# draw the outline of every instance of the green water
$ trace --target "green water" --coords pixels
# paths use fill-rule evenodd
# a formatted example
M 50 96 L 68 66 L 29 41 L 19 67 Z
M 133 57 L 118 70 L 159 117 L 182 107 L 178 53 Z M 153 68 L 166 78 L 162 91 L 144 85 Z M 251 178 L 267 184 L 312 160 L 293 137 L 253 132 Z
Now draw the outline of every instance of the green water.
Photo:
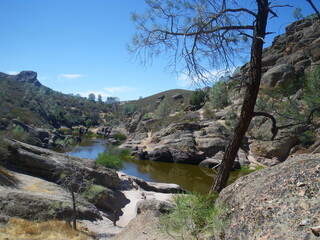
M 129 160 L 125 162 L 125 167 L 122 171 L 129 175 L 131 175 L 142 179 L 146 181 L 150 181 L 164 183 L 175 183 L 179 185 L 184 189 L 188 191 L 193 191 L 201 193 L 208 193 L 216 173 L 212 169 L 201 167 L 197 165 L 191 165 L 185 164 L 156 162 L 145 160 Z M 105 141 L 101 139 L 85 139 L 72 150 L 65 153 L 75 156 L 94 159 L 98 156 L 98 154 L 106 150 Z M 246 174 L 244 171 L 236 171 L 231 173 L 230 182 L 235 180 L 239 176 Z

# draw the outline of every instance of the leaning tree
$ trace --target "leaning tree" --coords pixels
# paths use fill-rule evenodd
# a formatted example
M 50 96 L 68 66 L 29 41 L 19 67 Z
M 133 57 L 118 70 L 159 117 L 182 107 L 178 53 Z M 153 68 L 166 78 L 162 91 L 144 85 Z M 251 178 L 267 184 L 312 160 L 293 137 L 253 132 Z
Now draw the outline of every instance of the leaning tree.
M 224 156 L 217 175 L 210 190 L 219 192 L 226 186 L 235 158 L 251 121 L 255 115 L 254 110 L 261 80 L 262 52 L 269 12 L 272 16 L 276 16 L 273 7 L 283 7 L 279 5 L 271 5 L 272 1 L 264 0 L 241 1 L 229 0 L 171 0 L 166 1 L 156 0 L 146 0 L 149 9 L 142 15 L 133 14 L 132 19 L 137 23 L 137 32 L 129 49 L 144 61 L 149 58 L 162 53 L 172 53 L 169 65 L 174 66 L 182 65 L 191 79 L 207 81 L 214 69 L 228 69 L 237 64 L 237 59 L 243 56 L 243 51 L 248 45 L 248 40 L 251 39 L 250 65 L 247 80 L 243 84 L 246 88 L 240 115 L 232 135 L 226 147 Z

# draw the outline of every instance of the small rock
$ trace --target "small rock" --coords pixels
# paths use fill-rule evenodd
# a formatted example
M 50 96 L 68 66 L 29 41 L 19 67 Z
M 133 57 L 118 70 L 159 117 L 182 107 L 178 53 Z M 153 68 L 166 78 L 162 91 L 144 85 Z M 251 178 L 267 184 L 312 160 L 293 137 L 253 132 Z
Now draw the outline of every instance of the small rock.
M 299 225 L 300 226 L 304 226 L 309 224 L 310 222 L 310 220 L 308 219 L 304 219 L 304 221 L 303 219 Z
M 296 187 L 301 187 L 306 186 L 306 183 L 300 182 L 299 181 L 296 185 L 298 186 Z

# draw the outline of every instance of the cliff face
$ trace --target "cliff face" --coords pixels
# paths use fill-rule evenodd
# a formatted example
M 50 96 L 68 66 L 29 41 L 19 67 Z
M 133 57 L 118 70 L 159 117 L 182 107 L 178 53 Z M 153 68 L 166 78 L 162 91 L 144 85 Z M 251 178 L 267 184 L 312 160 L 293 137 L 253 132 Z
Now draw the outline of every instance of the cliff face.
M 12 79 L 18 82 L 25 83 L 29 83 L 34 84 L 34 85 L 39 87 L 42 86 L 42 85 L 37 78 L 37 73 L 33 71 L 23 71 L 16 75 L 10 75 L 3 73 L 0 72 L 0 78 L 8 79 Z
M 273 139 L 271 118 L 263 117 L 256 117 L 252 122 L 244 146 L 246 154 L 242 152 L 238 153 L 241 165 L 248 164 L 252 158 L 267 165 L 273 165 L 285 160 L 291 154 L 300 149 L 304 150 L 314 143 L 313 150 L 320 144 L 320 140 L 318 119 L 316 115 L 312 121 L 307 121 L 311 108 L 306 102 L 304 98 L 306 91 L 306 78 L 320 66 L 320 22 L 315 18 L 307 18 L 293 23 L 286 28 L 286 33 L 275 38 L 271 46 L 265 49 L 263 53 L 263 61 L 262 78 L 259 99 L 255 111 L 266 112 L 273 116 L 277 126 L 277 135 Z M 140 117 L 135 123 L 135 132 L 130 131 L 133 119 L 129 119 L 126 126 L 129 137 L 124 147 L 132 148 L 139 158 L 159 161 L 198 164 L 205 161 L 202 165 L 212 166 L 218 164 L 233 128 L 230 119 L 231 115 L 235 120 L 243 100 L 243 93 L 246 79 L 248 75 L 249 66 L 247 62 L 227 83 L 228 89 L 225 94 L 229 94 L 230 102 L 229 106 L 219 110 L 213 108 L 211 118 L 206 117 L 205 113 L 210 109 L 210 104 L 197 111 L 188 110 L 184 118 L 154 132 L 150 126 L 158 119 L 144 119 Z
M 309 155 L 305 154 L 289 158 L 283 163 L 277 166 L 269 168 L 250 174 L 239 179 L 233 184 L 224 189 L 220 194 L 218 202 L 228 208 L 225 214 L 226 227 L 224 229 L 224 239 L 250 240 L 251 239 L 268 239 L 272 240 L 281 239 L 317 239 L 316 234 L 316 229 L 320 229 L 320 220 L 319 216 L 320 208 L 319 202 L 320 196 L 320 154 Z

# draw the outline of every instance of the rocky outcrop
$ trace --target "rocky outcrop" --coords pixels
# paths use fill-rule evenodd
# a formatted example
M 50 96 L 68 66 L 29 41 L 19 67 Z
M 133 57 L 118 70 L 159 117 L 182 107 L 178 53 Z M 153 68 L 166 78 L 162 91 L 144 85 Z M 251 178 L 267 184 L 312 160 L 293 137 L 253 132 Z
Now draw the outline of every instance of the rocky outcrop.
M 21 127 L 26 134 L 28 139 L 28 142 L 33 145 L 44 148 L 64 147 L 70 143 L 71 142 L 78 142 L 82 140 L 78 137 L 76 137 L 69 135 L 64 135 L 63 132 L 56 130 L 52 130 L 41 128 L 34 127 L 26 124 L 16 119 L 12 120 L 11 128 L 13 129 L 17 127 L 17 126 Z
M 105 126 L 100 126 L 96 132 L 96 134 L 102 136 L 106 137 L 110 136 L 111 130 L 109 127 Z
M 123 215 L 130 220 L 136 215 L 133 212 L 128 215 L 125 211 L 129 204 L 134 205 L 128 207 L 136 209 L 135 202 L 144 201 L 146 199 L 153 199 L 157 196 L 166 199 L 172 195 L 170 193 L 185 192 L 177 184 L 165 184 L 149 182 L 96 165 L 92 160 L 88 159 L 74 157 L 33 146 L 20 142 L 7 140 L 11 153 L 7 166 L 15 171 L 24 172 L 24 174 L 12 173 L 14 180 L 4 186 L 0 186 L 0 215 L 6 218 L 14 217 L 26 219 L 42 221 L 52 219 L 61 219 L 68 220 L 72 214 L 72 202 L 70 193 L 55 183 L 57 176 L 55 172 L 56 169 L 63 169 L 71 164 L 76 172 L 81 172 L 85 176 L 86 180 L 92 181 L 93 184 L 84 189 L 80 189 L 80 193 L 76 194 L 78 218 L 93 221 L 101 218 L 98 208 L 105 217 L 123 223 Z M 132 204 L 129 199 L 138 194 L 139 198 L 134 200 Z M 32 177 L 25 174 L 32 174 Z
M 263 86 L 264 85 L 266 87 L 274 87 L 277 85 L 275 84 L 280 84 L 284 85 L 288 83 L 287 82 L 293 81 L 295 79 L 295 75 L 293 65 L 289 64 L 281 64 L 276 66 L 269 69 L 263 76 L 261 80 Z
M 220 151 L 224 150 L 226 142 L 226 138 L 228 135 L 228 130 L 219 123 L 215 122 L 198 123 L 194 122 L 185 122 L 183 123 L 173 123 L 166 128 L 148 136 L 147 133 L 139 133 L 132 135 L 130 139 L 121 147 L 126 148 L 130 148 L 134 151 L 134 155 L 139 157 L 141 159 L 148 159 L 154 161 L 194 164 L 198 164 L 206 158 L 206 156 L 213 156 Z
M 185 193 L 185 189 L 184 191 L 179 185 L 175 184 L 158 183 L 154 182 L 147 182 L 139 178 L 135 177 L 129 177 L 130 181 L 134 182 L 135 183 L 144 190 L 146 191 L 150 191 L 162 193 Z
M 319 216 L 320 207 L 319 205 L 320 183 L 319 179 L 320 175 L 320 154 L 313 155 L 299 155 L 290 157 L 284 162 L 276 166 L 261 170 L 240 178 L 234 183 L 223 190 L 220 194 L 218 201 L 222 206 L 226 207 L 225 218 L 225 227 L 222 239 L 239 240 L 244 239 L 248 240 L 259 239 L 317 239 L 315 235 L 311 229 L 319 226 L 320 221 Z
M 132 118 L 128 120 L 125 126 L 126 130 L 130 133 L 136 132 L 134 131 L 137 129 L 138 125 L 142 118 L 142 114 L 141 113 L 137 113 L 135 114 L 134 114 Z
M 0 186 L 0 208 L 1 214 L 9 217 L 13 217 L 39 221 L 44 221 L 54 219 L 71 220 L 73 211 L 72 208 L 72 198 L 70 193 L 56 184 L 34 177 L 18 173 L 12 173 L 17 179 L 18 184 L 13 187 L 6 187 Z M 100 213 L 96 207 L 86 201 L 77 194 L 77 209 L 78 219 L 85 219 L 93 221 L 94 220 L 101 219 Z
M 199 164 L 201 161 L 203 166 L 211 167 L 218 165 L 217 159 L 213 160 L 213 156 L 219 152 L 224 151 L 233 127 L 226 127 L 230 114 L 236 119 L 242 99 L 244 84 L 237 90 L 233 89 L 235 79 L 243 81 L 248 77 L 249 64 L 245 64 L 228 83 L 230 89 L 241 93 L 234 94 L 231 100 L 233 104 L 214 113 L 214 119 L 210 122 L 203 120 L 203 112 L 200 118 L 190 108 L 184 119 L 174 123 L 156 132 L 148 131 L 148 123 L 144 121 L 138 113 L 128 121 L 127 128 L 130 133 L 127 141 L 122 147 L 133 149 L 134 155 L 142 159 L 148 159 L 153 161 L 174 162 L 193 164 Z M 319 45 L 320 37 L 320 22 L 315 18 L 307 18 L 289 25 L 286 29 L 286 33 L 275 38 L 271 46 L 265 49 L 263 53 L 263 63 L 261 87 L 271 91 L 275 88 L 290 92 L 292 96 L 279 100 L 285 102 L 301 98 L 303 91 L 300 86 L 304 75 L 320 63 Z M 271 121 L 260 116 L 254 119 L 250 127 L 249 142 L 244 143 L 244 147 L 247 152 L 251 151 L 253 157 L 267 165 L 273 165 L 285 160 L 288 156 L 292 148 L 300 144 L 301 134 L 305 132 L 308 126 L 303 125 L 303 120 L 296 124 L 296 120 L 292 119 L 283 120 L 284 116 L 275 112 L 268 112 L 275 116 L 279 128 L 277 137 L 273 138 L 271 130 Z M 240 165 L 248 164 L 248 158 L 244 157 L 239 161 Z M 151 122 L 157 122 L 157 119 L 147 119 Z M 270 103 L 278 100 L 271 99 Z
M 36 86 L 42 86 L 42 85 L 37 78 L 37 73 L 32 71 L 23 71 L 16 75 L 10 75 L 0 72 L 0 78 L 10 79 L 23 83 L 30 83 L 35 85 Z
M 86 175 L 88 175 L 88 179 L 92 179 L 94 183 L 103 186 L 112 188 L 116 188 L 119 183 L 119 177 L 115 171 L 98 165 L 90 159 L 79 158 L 62 154 L 49 150 L 26 144 L 21 142 L 13 141 L 9 141 L 9 145 L 11 146 L 11 155 L 9 161 L 10 166 L 15 168 L 35 175 L 51 181 L 56 178 L 55 171 L 58 168 L 63 169 L 63 166 L 71 162 L 74 167 L 79 169 Z

